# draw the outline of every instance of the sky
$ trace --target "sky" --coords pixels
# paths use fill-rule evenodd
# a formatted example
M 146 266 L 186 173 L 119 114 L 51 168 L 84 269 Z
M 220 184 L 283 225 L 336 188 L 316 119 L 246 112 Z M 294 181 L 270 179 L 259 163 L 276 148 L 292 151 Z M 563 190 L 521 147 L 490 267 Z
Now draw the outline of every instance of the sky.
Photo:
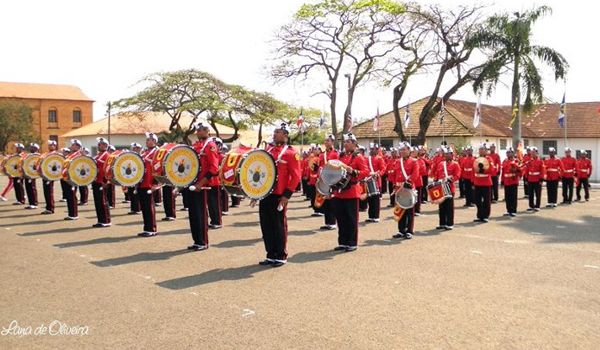
M 69 84 L 78 86 L 95 101 L 93 119 L 98 120 L 106 115 L 106 102 L 133 95 L 140 87 L 136 84 L 143 76 L 155 72 L 194 68 L 211 73 L 224 81 L 271 93 L 280 99 L 298 105 L 324 109 L 328 102 L 324 96 L 313 96 L 319 86 L 326 86 L 326 82 L 318 76 L 312 77 L 308 84 L 292 82 L 276 85 L 268 77 L 266 69 L 274 51 L 270 41 L 279 27 L 289 21 L 300 5 L 311 0 L 232 0 L 210 1 L 73 0 L 21 0 L 0 2 L 0 31 L 2 35 L 0 61 L 0 81 Z M 600 80 L 598 33 L 597 19 L 600 13 L 600 2 L 577 0 L 549 0 L 543 1 L 512 1 L 484 2 L 489 12 L 511 12 L 545 4 L 553 7 L 553 14 L 539 21 L 534 30 L 534 43 L 553 47 L 566 57 L 570 65 L 567 83 L 555 82 L 548 71 L 545 75 L 545 97 L 558 102 L 566 90 L 567 102 L 600 101 L 597 85 Z M 374 84 L 357 89 L 352 117 L 358 120 L 374 117 L 378 105 L 381 113 L 391 110 L 391 92 Z M 428 96 L 432 88 L 430 76 L 421 76 L 411 81 L 402 103 Z M 482 97 L 482 103 L 505 105 L 510 103 L 510 92 L 506 86 L 500 85 L 492 97 Z M 456 93 L 455 98 L 472 101 L 477 99 L 469 86 Z M 448 6 L 483 2 L 447 0 L 438 2 Z M 345 85 L 342 81 L 339 99 L 345 101 Z M 337 109 L 343 115 L 343 102 Z

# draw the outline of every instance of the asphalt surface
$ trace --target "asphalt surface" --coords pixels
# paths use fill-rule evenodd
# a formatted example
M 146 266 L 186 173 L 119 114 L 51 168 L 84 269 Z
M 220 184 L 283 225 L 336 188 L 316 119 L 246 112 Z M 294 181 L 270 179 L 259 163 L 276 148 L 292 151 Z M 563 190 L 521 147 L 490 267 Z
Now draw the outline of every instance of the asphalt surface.
M 511 218 L 502 217 L 504 203 L 493 204 L 491 223 L 474 224 L 475 209 L 456 208 L 456 228 L 452 231 L 437 231 L 437 207 L 431 204 L 423 205 L 423 216 L 417 218 L 415 238 L 409 241 L 391 239 L 397 228 L 389 208 L 383 210 L 381 223 L 360 225 L 359 249 L 351 253 L 332 252 L 337 242 L 337 231 L 318 231 L 323 219 L 311 217 L 307 202 L 295 195 L 288 210 L 289 238 L 289 263 L 279 269 L 256 265 L 265 256 L 256 209 L 248 207 L 248 200 L 224 218 L 224 228 L 209 231 L 211 248 L 204 252 L 188 252 L 185 247 L 191 243 L 187 213 L 179 210 L 177 222 L 158 222 L 159 236 L 139 239 L 136 234 L 142 230 L 141 216 L 127 216 L 128 206 L 119 202 L 112 212 L 113 227 L 96 229 L 90 227 L 96 222 L 93 202 L 80 208 L 80 221 L 63 221 L 66 209 L 64 203 L 57 203 L 56 215 L 40 216 L 42 209 L 26 210 L 9 202 L 0 202 L 0 349 L 167 348 L 254 348 L 443 349 L 597 349 L 600 342 L 600 217 L 600 191 L 592 191 L 592 200 Z M 71 331 L 84 334 L 61 334 L 60 323 Z M 524 199 L 519 200 L 519 210 L 527 209 Z M 162 207 L 156 211 L 158 220 L 163 217 Z M 6 184 L 6 177 L 1 177 L 0 188 Z M 38 180 L 40 200 L 44 197 Z

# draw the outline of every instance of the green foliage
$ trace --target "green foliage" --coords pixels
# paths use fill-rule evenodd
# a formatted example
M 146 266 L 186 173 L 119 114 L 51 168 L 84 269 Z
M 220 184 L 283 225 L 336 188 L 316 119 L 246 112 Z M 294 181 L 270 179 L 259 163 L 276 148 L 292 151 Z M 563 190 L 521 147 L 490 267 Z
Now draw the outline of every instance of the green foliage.
M 2 100 L 0 103 L 0 151 L 5 150 L 9 153 L 12 150 L 6 150 L 6 148 L 9 142 L 20 142 L 27 146 L 28 143 L 33 142 L 40 142 L 39 137 L 36 136 L 33 129 L 33 122 L 31 114 L 31 108 L 26 104 L 22 102 L 14 100 Z

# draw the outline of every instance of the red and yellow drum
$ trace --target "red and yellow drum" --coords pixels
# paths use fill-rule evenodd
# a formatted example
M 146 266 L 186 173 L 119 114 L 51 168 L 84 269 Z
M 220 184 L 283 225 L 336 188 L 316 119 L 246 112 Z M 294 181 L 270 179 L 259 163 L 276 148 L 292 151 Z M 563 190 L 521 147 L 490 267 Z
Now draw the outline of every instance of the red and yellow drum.
M 452 195 L 449 184 L 445 181 L 435 181 L 427 185 L 427 190 L 429 198 L 430 198 L 432 203 L 439 204 L 445 201 L 446 198 L 451 198 Z
M 144 173 L 144 163 L 142 157 L 137 153 L 126 150 L 119 150 L 112 153 L 108 158 L 104 166 L 105 176 L 107 180 L 120 186 L 125 187 L 133 187 L 142 181 Z
M 40 160 L 40 153 L 31 153 L 26 155 L 23 159 L 22 168 L 23 166 L 23 174 L 25 178 L 30 179 L 36 179 L 41 176 L 37 170 L 37 166 Z
M 0 175 L 7 176 L 7 175 L 4 170 L 4 163 L 6 162 L 7 158 L 6 156 L 0 154 Z
M 14 155 L 7 157 L 7 158 L 4 162 L 4 171 L 7 175 L 7 176 L 15 178 L 19 178 L 23 177 L 22 163 L 23 159 L 22 159 L 21 155 Z
M 158 182 L 175 187 L 187 187 L 195 182 L 200 170 L 200 164 L 198 155 L 192 147 L 181 144 L 169 143 L 162 146 L 157 150 L 152 163 L 152 170 L 153 176 Z
M 46 181 L 59 181 L 62 177 L 62 172 L 63 164 L 65 161 L 65 157 L 57 152 L 50 152 L 42 155 L 39 160 L 38 167 L 38 171 L 42 178 Z
M 71 159 L 67 159 L 64 163 L 62 173 L 63 179 L 73 186 L 86 186 L 92 183 L 96 179 L 97 173 L 97 165 L 95 161 L 92 157 L 84 155 L 80 155 Z
M 222 184 L 229 194 L 236 196 L 245 197 L 255 200 L 261 200 L 271 193 L 275 185 L 277 177 L 277 170 L 275 161 L 269 153 L 263 150 L 244 147 L 239 147 L 231 151 L 226 155 L 221 164 L 219 176 Z

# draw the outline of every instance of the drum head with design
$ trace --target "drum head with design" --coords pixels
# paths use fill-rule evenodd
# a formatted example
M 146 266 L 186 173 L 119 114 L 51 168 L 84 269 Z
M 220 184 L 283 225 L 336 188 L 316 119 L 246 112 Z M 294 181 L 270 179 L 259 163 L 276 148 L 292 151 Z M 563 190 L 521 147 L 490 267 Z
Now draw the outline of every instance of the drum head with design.
M 128 187 L 133 187 L 142 181 L 144 173 L 144 164 L 140 155 L 133 152 L 125 152 L 117 156 L 113 164 L 113 177 L 112 181 L 121 186 Z
M 23 167 L 24 177 L 31 179 L 35 179 L 40 177 L 40 175 L 37 170 L 37 165 L 40 159 L 40 155 L 38 154 L 30 154 L 24 159 L 23 163 Z
M 195 182 L 199 172 L 200 166 L 198 156 L 194 149 L 186 145 L 178 145 L 170 150 L 164 159 L 164 172 L 165 176 L 174 187 L 186 187 Z
M 318 179 L 316 183 L 316 188 L 317 192 L 324 196 L 327 196 L 331 194 L 331 187 L 325 183 L 322 179 Z
M 62 179 L 62 170 L 64 161 L 64 157 L 58 153 L 54 153 L 46 156 L 41 160 L 40 167 L 40 171 L 43 178 L 48 181 L 57 181 Z
M 330 160 L 323 168 L 320 174 L 320 178 L 326 185 L 333 186 L 337 184 L 346 177 L 346 169 L 341 167 L 341 162 L 338 160 Z
M 77 186 L 86 186 L 92 183 L 95 179 L 97 175 L 97 166 L 93 158 L 84 155 L 80 155 L 72 159 L 70 162 L 68 170 L 68 175 L 69 181 L 73 184 Z
M 14 178 L 23 176 L 22 172 L 21 163 L 22 161 L 21 156 L 17 155 L 13 155 L 6 160 L 5 165 L 5 171 L 7 175 Z
M 7 158 L 5 156 L 1 155 L 0 156 L 0 175 L 2 175 L 6 176 L 6 174 L 4 170 L 4 163 L 6 162 Z
M 277 178 L 277 171 L 274 159 L 270 154 L 263 150 L 254 150 L 246 154 L 239 169 L 239 173 L 240 185 L 244 193 L 251 199 L 259 200 L 264 198 L 272 192 Z

